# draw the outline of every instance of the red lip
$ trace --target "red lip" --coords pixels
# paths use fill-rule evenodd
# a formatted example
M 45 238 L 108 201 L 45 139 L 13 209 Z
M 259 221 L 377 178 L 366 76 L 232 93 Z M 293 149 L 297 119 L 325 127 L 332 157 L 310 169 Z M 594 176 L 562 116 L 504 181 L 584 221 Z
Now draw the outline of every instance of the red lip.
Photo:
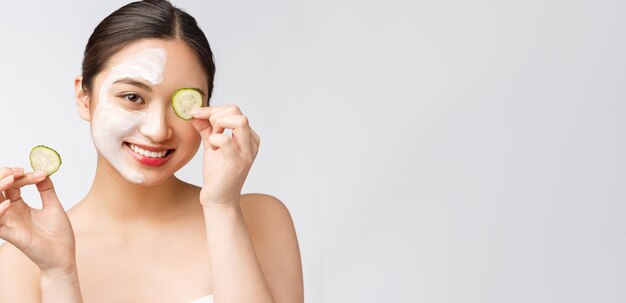
M 164 165 L 171 159 L 171 155 L 175 152 L 174 151 L 170 151 L 165 157 L 161 158 L 154 158 L 146 157 L 142 155 L 138 154 L 131 150 L 128 144 L 124 144 L 124 147 L 131 156 L 139 162 L 144 165 L 152 167 L 159 167 Z

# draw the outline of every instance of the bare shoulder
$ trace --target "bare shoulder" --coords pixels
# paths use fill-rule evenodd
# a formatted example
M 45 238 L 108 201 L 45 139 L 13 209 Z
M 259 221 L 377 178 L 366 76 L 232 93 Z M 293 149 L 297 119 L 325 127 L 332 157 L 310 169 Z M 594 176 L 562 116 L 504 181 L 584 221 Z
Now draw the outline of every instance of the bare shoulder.
M 275 248 L 281 245 L 289 245 L 291 250 L 298 249 L 297 237 L 294 224 L 290 213 L 288 209 L 282 201 L 272 195 L 256 193 L 242 195 L 240 200 L 241 210 L 249 230 L 254 238 L 255 246 L 260 245 L 269 245 L 263 249 L 281 251 Z
M 291 245 L 291 249 L 297 248 L 297 238 L 294 225 L 289 211 L 283 202 L 277 198 L 267 194 L 252 193 L 242 195 L 240 200 L 241 210 L 249 230 L 254 238 L 255 246 L 260 245 L 269 245 L 263 249 L 273 249 L 279 245 Z
M 285 204 L 277 198 L 271 195 L 258 193 L 250 193 L 241 195 L 240 203 L 242 211 L 246 217 L 246 220 L 250 219 L 251 220 L 257 221 L 261 220 L 270 221 L 277 219 L 288 220 L 292 222 L 291 216 Z
M 303 281 L 301 259 L 297 236 L 292 218 L 288 209 L 282 201 L 275 197 L 267 194 L 253 193 L 242 195 L 240 201 L 241 209 L 249 231 L 258 259 L 266 280 L 276 302 L 303 302 L 304 298 L 303 291 Z
M 0 247 L 0 282 L 0 303 L 11 302 L 39 302 L 40 291 L 39 287 L 40 275 L 40 271 L 38 267 L 16 247 L 6 241 Z

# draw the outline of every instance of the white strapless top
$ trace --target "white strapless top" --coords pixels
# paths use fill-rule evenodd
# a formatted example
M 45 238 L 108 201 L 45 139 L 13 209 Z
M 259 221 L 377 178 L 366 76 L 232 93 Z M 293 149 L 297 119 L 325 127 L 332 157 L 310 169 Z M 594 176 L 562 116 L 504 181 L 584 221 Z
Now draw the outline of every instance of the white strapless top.
M 213 297 L 212 295 L 208 295 L 208 296 L 203 297 L 195 300 L 189 303 L 213 303 Z

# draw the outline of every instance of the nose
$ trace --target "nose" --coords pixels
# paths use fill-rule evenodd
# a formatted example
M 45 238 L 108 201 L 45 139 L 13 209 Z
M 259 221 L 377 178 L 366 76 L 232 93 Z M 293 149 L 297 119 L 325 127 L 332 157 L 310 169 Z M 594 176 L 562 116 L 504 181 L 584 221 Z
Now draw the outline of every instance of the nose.
M 171 138 L 172 134 L 172 130 L 168 123 L 167 124 L 166 115 L 163 109 L 155 109 L 147 113 L 145 119 L 141 125 L 140 128 L 141 133 L 147 137 L 148 137 L 154 142 L 162 142 L 167 140 Z

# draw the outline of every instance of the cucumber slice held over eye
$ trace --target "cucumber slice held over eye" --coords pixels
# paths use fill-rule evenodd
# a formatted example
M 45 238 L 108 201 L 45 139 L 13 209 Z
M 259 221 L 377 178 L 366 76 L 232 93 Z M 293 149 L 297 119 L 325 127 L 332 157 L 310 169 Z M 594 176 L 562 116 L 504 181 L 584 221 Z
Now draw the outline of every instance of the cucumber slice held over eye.
M 198 90 L 191 88 L 183 88 L 175 91 L 172 97 L 172 107 L 177 116 L 185 120 L 189 120 L 192 119 L 192 115 L 190 113 L 192 110 L 201 108 L 202 106 L 203 100 L 202 96 Z
M 30 160 L 31 167 L 35 170 L 40 170 L 47 171 L 47 175 L 49 176 L 56 172 L 60 167 L 62 162 L 59 154 L 53 149 L 43 145 L 39 145 L 34 147 L 31 151 L 29 156 Z

